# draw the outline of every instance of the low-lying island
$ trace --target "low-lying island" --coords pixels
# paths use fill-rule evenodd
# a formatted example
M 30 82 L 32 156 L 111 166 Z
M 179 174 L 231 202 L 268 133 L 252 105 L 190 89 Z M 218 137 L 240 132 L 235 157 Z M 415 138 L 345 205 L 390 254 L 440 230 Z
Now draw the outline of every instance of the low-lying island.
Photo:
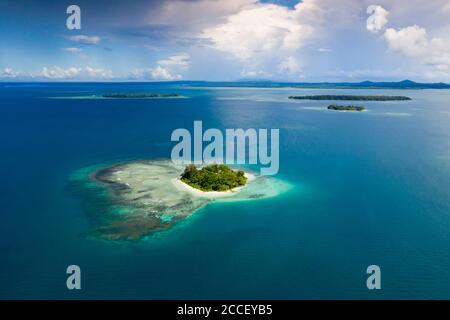
M 338 105 L 330 105 L 326 108 L 329 110 L 338 111 L 354 111 L 359 112 L 367 110 L 362 106 L 356 106 L 350 105 L 346 106 Z
M 73 174 L 72 182 L 73 188 L 86 202 L 86 208 L 91 219 L 93 227 L 89 235 L 107 240 L 138 240 L 156 232 L 168 230 L 178 222 L 187 218 L 199 209 L 214 201 L 239 202 L 276 196 L 290 188 L 289 184 L 272 177 L 261 176 L 240 170 L 234 170 L 225 165 L 214 165 L 198 168 L 192 165 L 186 167 L 175 164 L 168 160 L 156 160 L 148 161 L 132 161 L 92 168 L 81 169 Z
M 147 98 L 168 98 L 179 97 L 179 95 L 174 93 L 167 93 L 169 94 L 161 93 L 110 93 L 106 94 L 103 94 L 102 97 L 105 98 L 123 98 L 121 99 L 128 98 L 140 99 Z
M 404 101 L 411 100 L 411 98 L 404 96 L 377 96 L 355 95 L 306 95 L 302 96 L 289 96 L 289 99 L 300 100 L 331 100 L 329 101 L 335 100 L 342 101 L 340 100 L 346 101 L 344 100 L 351 101 Z

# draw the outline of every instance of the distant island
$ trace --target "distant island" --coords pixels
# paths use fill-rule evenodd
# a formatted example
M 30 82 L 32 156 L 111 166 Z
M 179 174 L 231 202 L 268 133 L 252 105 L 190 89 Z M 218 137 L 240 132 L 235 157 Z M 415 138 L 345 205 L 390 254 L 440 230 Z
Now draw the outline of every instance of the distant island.
M 330 105 L 326 108 L 329 110 L 340 111 L 355 111 L 360 112 L 366 110 L 365 107 L 359 106 L 354 106 L 350 105 L 346 106 L 334 105 Z
M 171 93 L 167 94 L 159 93 L 112 93 L 108 94 L 103 94 L 102 97 L 107 98 L 164 98 L 175 97 L 179 97 L 179 95 L 177 94 Z
M 242 170 L 235 171 L 223 164 L 217 165 L 217 164 L 206 166 L 199 170 L 198 170 L 194 164 L 189 164 L 185 169 L 181 177 L 181 181 L 196 189 L 206 192 L 217 191 L 221 192 L 225 191 L 229 191 L 236 188 L 244 186 L 247 182 L 247 178 Z
M 200 81 L 179 81 L 178 84 L 196 87 L 250 87 L 273 88 L 284 88 L 288 87 L 293 88 L 308 88 L 331 89 L 450 89 L 450 84 L 440 82 L 438 83 L 420 83 L 409 80 L 406 80 L 394 82 L 376 82 L 372 81 L 352 82 L 278 82 L 261 79 L 259 80 L 246 80 L 245 79 L 234 82 L 216 81 L 218 82 Z
M 336 100 L 357 101 L 402 101 L 411 100 L 411 98 L 404 96 L 376 96 L 354 95 L 306 95 L 302 96 L 289 96 L 289 99 L 306 100 Z

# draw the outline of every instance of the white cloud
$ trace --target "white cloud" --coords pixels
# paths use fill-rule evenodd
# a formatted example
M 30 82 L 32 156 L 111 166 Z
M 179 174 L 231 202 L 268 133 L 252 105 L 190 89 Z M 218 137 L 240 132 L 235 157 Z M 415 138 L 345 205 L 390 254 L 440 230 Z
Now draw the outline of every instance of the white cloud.
M 228 16 L 222 21 L 203 29 L 198 35 L 208 47 L 222 53 L 221 58 L 230 61 L 235 60 L 241 67 L 241 76 L 247 77 L 266 76 L 274 79 L 278 78 L 296 80 L 300 76 L 301 70 L 299 61 L 303 61 L 305 53 L 302 49 L 311 45 L 317 46 L 318 39 L 322 45 L 326 44 L 326 39 L 329 27 L 329 21 L 333 21 L 333 26 L 342 26 L 348 23 L 348 13 L 344 9 L 356 0 L 340 0 L 339 5 L 333 0 L 304 0 L 299 2 L 292 8 L 275 4 L 263 3 L 257 1 L 247 5 L 239 11 Z M 251 73 L 260 72 L 261 76 Z M 323 48 L 322 52 L 328 50 Z
M 182 80 L 182 76 L 179 74 L 173 74 L 169 69 L 162 67 L 158 65 L 154 68 L 140 69 L 135 69 L 129 73 L 128 78 L 134 80 L 160 80 L 165 81 Z
M 0 74 L 1 77 L 4 78 L 16 78 L 20 73 L 12 69 L 13 68 L 5 67 Z
M 380 31 L 387 25 L 389 12 L 381 6 L 377 5 L 370 5 L 367 9 L 367 14 L 371 15 L 367 18 L 366 25 L 367 30 L 373 33 L 376 33 Z
M 333 52 L 333 50 L 329 48 L 319 48 L 315 50 L 318 52 L 323 53 Z
M 64 47 L 66 48 L 61 48 L 62 52 L 63 51 L 74 53 L 77 53 L 82 51 L 82 49 L 77 47 Z
M 279 72 L 282 73 L 290 75 L 299 75 L 300 77 L 301 68 L 299 63 L 294 56 L 289 56 L 279 64 Z
M 428 46 L 428 39 L 426 30 L 416 25 L 397 30 L 392 28 L 389 28 L 385 31 L 384 36 L 389 46 L 389 50 L 408 56 L 415 57 L 423 55 Z
M 204 29 L 201 35 L 202 38 L 211 40 L 213 48 L 229 53 L 240 60 L 246 60 L 260 53 L 271 53 L 281 50 L 295 50 L 299 48 L 309 39 L 313 37 L 314 33 L 314 29 L 310 24 L 302 22 L 301 16 L 306 7 L 312 14 L 315 8 L 313 5 L 315 1 L 306 1 L 308 2 L 298 4 L 294 9 L 289 9 L 280 5 L 255 3 L 251 8 L 245 9 L 235 14 L 228 17 L 225 23 Z
M 144 80 L 145 73 L 148 72 L 148 69 L 140 69 L 136 68 L 136 69 L 131 70 L 128 74 L 127 78 L 130 80 Z
M 11 68 L 6 68 L 0 72 L 0 78 L 15 78 L 27 80 L 45 79 L 52 80 L 111 80 L 116 79 L 111 69 L 95 68 L 89 66 L 85 67 L 73 67 L 65 68 L 57 66 L 53 67 L 43 67 L 41 71 L 37 73 L 25 73 L 20 71 L 16 71 Z
M 150 72 L 152 79 L 157 80 L 178 80 L 182 78 L 182 76 L 178 74 L 171 74 L 169 70 L 160 66 L 157 66 L 157 67 L 150 70 Z
M 88 77 L 97 78 L 113 78 L 114 76 L 112 70 L 108 69 L 98 68 L 93 68 L 88 66 L 82 70 Z
M 80 68 L 75 67 L 65 68 L 55 66 L 51 68 L 43 67 L 42 71 L 39 76 L 49 79 L 87 79 L 111 79 L 114 77 L 112 71 L 108 69 L 94 68 L 90 67 Z
M 30 79 L 34 78 L 29 73 L 21 71 L 19 71 L 9 67 L 6 67 L 2 70 L 0 70 L 0 79 L 19 80 Z
M 76 77 L 79 73 L 81 69 L 73 67 L 66 69 L 59 67 L 56 66 L 52 68 L 44 67 L 43 68 L 41 74 L 43 77 L 53 79 L 63 79 L 72 78 Z
M 101 38 L 97 36 L 80 35 L 76 35 L 74 36 L 70 36 L 68 39 L 74 42 L 80 43 L 83 44 L 96 44 L 100 42 L 101 40 Z
M 139 79 L 143 80 L 147 79 L 154 80 L 163 80 L 165 81 L 178 80 L 182 79 L 182 75 L 178 72 L 185 71 L 189 68 L 190 62 L 190 58 L 189 54 L 185 53 L 181 53 L 179 54 L 170 56 L 164 59 L 158 60 L 156 67 L 152 68 L 143 68 L 134 70 L 129 74 L 129 78 L 137 80 Z
M 185 53 L 182 53 L 182 54 L 171 56 L 166 59 L 159 60 L 157 61 L 158 65 L 169 68 L 174 68 L 187 69 L 189 66 L 190 62 L 190 58 L 189 54 Z
M 431 66 L 440 74 L 441 72 L 450 71 L 450 43 L 448 40 L 440 38 L 429 38 L 426 29 L 415 25 L 396 30 L 392 28 L 387 29 L 384 35 L 385 40 L 386 40 L 391 51 L 412 58 L 418 59 L 422 64 Z
M 359 0 L 304 0 L 299 2 L 292 8 L 275 4 L 256 1 L 243 7 L 237 12 L 233 13 L 202 29 L 198 36 L 206 46 L 217 51 L 217 59 L 223 59 L 225 63 L 234 63 L 247 73 L 257 70 L 269 75 L 274 79 L 297 80 L 300 72 L 300 61 L 305 61 L 318 46 L 323 46 L 319 52 L 329 52 L 328 41 L 334 39 L 337 31 L 341 34 L 349 34 L 348 30 L 354 27 L 356 21 L 355 17 L 362 8 L 368 8 Z M 294 66 L 292 59 L 294 58 L 298 66 Z
M 389 51 L 398 55 L 412 59 L 409 71 L 420 72 L 420 77 L 431 78 L 443 77 L 448 79 L 450 68 L 450 39 L 441 37 L 449 33 L 443 32 L 437 27 L 430 29 L 441 36 L 430 36 L 426 28 L 415 24 L 401 28 L 386 28 L 382 37 L 387 43 Z M 397 22 L 399 16 L 402 17 L 401 21 L 406 20 L 405 16 L 411 20 L 419 18 L 422 21 L 427 21 L 430 26 L 430 19 L 422 16 L 426 16 L 428 6 L 433 7 L 438 6 L 444 10 L 445 6 L 442 0 L 429 0 L 429 4 L 423 8 L 416 2 L 411 2 L 411 6 L 401 6 L 399 2 L 391 2 L 392 7 L 391 10 L 393 17 L 397 17 L 397 19 L 391 19 Z M 388 23 L 387 15 L 390 13 L 382 7 L 373 5 L 368 7 L 367 13 L 372 14 L 367 21 L 367 30 L 373 33 L 376 33 L 384 29 Z M 448 29 L 448 24 L 446 28 L 444 20 L 444 30 Z

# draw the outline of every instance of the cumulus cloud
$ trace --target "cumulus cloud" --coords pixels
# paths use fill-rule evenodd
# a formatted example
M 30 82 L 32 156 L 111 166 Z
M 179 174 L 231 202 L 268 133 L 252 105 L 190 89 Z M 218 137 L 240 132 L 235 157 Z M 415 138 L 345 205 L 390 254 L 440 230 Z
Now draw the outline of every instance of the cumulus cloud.
M 135 69 L 129 73 L 129 78 L 136 80 L 162 80 L 164 81 L 179 80 L 183 78 L 180 72 L 186 71 L 189 67 L 190 63 L 190 58 L 189 54 L 185 53 L 181 53 L 179 54 L 173 55 L 166 58 L 158 60 L 155 67 L 151 68 L 147 68 Z
M 112 70 L 108 69 L 98 68 L 93 68 L 88 66 L 82 70 L 82 74 L 84 72 L 88 77 L 97 78 L 110 78 L 110 79 L 114 77 Z
M 60 67 L 55 66 L 54 68 L 43 67 L 41 74 L 43 77 L 53 79 L 61 79 L 72 78 L 76 77 L 79 73 L 81 69 L 73 67 L 65 69 Z
M 102 39 L 98 36 L 79 35 L 74 35 L 76 36 L 72 36 L 68 37 L 68 39 L 74 42 L 82 44 L 88 44 L 90 45 L 99 43 L 101 40 Z
M 437 36 L 433 37 L 429 35 L 427 29 L 421 26 L 415 24 L 400 28 L 386 28 L 381 37 L 386 41 L 389 51 L 408 58 L 413 59 L 416 63 L 412 68 L 417 69 L 418 65 L 422 68 L 421 75 L 428 78 L 443 77 L 447 77 L 450 70 L 450 39 Z M 367 13 L 371 15 L 367 21 L 367 30 L 375 34 L 385 28 L 388 22 L 387 15 L 390 13 L 380 6 L 372 6 L 368 6 Z M 430 5 L 437 5 L 441 1 L 431 1 Z M 396 10 L 400 10 L 397 2 Z
M 0 70 L 0 79 L 11 80 L 17 80 L 32 79 L 33 77 L 29 73 L 21 71 L 16 70 L 10 67 L 6 67 L 2 70 Z
M 296 58 L 292 56 L 290 56 L 285 59 L 279 64 L 279 69 L 280 73 L 284 73 L 290 75 L 300 75 L 300 71 L 301 71 L 300 65 Z
M 157 80 L 178 80 L 182 78 L 182 76 L 178 74 L 171 74 L 169 70 L 160 66 L 157 66 L 157 67 L 150 70 L 150 72 L 152 79 Z
M 171 56 L 166 59 L 159 60 L 157 61 L 158 65 L 165 67 L 172 68 L 188 69 L 190 62 L 190 58 L 189 54 L 185 53 L 184 53 L 176 55 L 172 56 Z
M 241 60 L 246 60 L 261 52 L 266 53 L 282 50 L 295 50 L 302 46 L 309 39 L 314 35 L 314 29 L 311 25 L 302 22 L 300 18 L 303 3 L 298 4 L 293 10 L 278 5 L 257 3 L 252 7 L 241 11 L 228 17 L 225 23 L 204 29 L 200 37 L 210 40 L 214 48 L 228 53 Z M 308 4 L 312 3 L 310 0 Z
M 182 76 L 179 74 L 174 74 L 168 69 L 158 65 L 154 68 L 136 69 L 132 70 L 127 78 L 134 80 L 158 80 L 165 81 L 182 80 Z
M 66 52 L 77 53 L 82 51 L 82 49 L 77 47 L 64 47 L 66 48 L 61 48 L 61 50 Z
M 15 71 L 11 68 L 7 67 L 1 71 L 0 76 L 3 78 L 16 78 L 19 74 L 20 73 Z
M 99 78 L 104 79 L 113 79 L 113 74 L 111 70 L 107 69 L 87 67 L 83 68 L 72 67 L 68 68 L 63 68 L 58 66 L 50 67 L 43 67 L 42 71 L 39 76 L 49 79 L 82 79 L 86 78 L 99 79 Z
M 334 0 L 304 0 L 298 2 L 295 6 L 290 8 L 277 4 L 254 1 L 235 13 L 229 15 L 219 22 L 205 28 L 199 33 L 199 37 L 203 39 L 207 47 L 214 49 L 226 59 L 241 65 L 241 70 L 245 70 L 241 76 L 257 71 L 270 76 L 270 78 L 297 79 L 300 75 L 300 63 L 305 57 L 305 47 L 310 46 L 325 45 L 329 28 L 329 22 L 333 20 L 333 26 L 338 28 L 348 23 L 349 10 L 343 10 L 355 3 L 355 0 L 340 0 L 338 6 Z
M 420 56 L 424 54 L 429 44 L 426 30 L 416 25 L 397 30 L 392 28 L 388 28 L 384 34 L 384 38 L 385 38 L 391 51 L 399 53 L 408 56 L 415 57 Z
M 450 41 L 440 38 L 429 38 L 426 29 L 415 25 L 397 30 L 393 28 L 387 29 L 384 35 L 384 37 L 388 44 L 389 49 L 393 52 L 401 54 L 405 56 L 419 59 L 421 63 L 434 67 L 439 71 L 446 71 L 450 70 Z
M 153 68 L 148 69 L 143 71 L 143 76 L 149 78 L 153 80 L 162 80 L 166 81 L 175 80 L 179 80 L 183 78 L 180 72 L 187 70 L 190 64 L 190 58 L 189 54 L 185 53 L 181 53 L 179 54 L 170 56 L 165 59 L 161 59 L 157 61 L 157 66 Z
M 367 30 L 373 33 L 376 33 L 382 30 L 387 25 L 389 12 L 381 6 L 379 5 L 370 5 L 367 9 L 367 14 L 371 15 L 367 18 L 366 25 Z

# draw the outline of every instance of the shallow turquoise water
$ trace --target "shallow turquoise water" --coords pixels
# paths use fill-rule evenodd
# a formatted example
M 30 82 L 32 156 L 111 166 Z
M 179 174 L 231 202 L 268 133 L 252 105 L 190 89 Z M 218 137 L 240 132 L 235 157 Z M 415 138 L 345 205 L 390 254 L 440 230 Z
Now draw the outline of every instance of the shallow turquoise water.
M 45 84 L 38 86 L 0 86 L 0 176 L 4 182 L 0 185 L 1 214 L 0 235 L 1 260 L 0 269 L 0 298 L 373 298 L 450 298 L 450 90 L 374 90 L 231 88 L 194 88 L 181 85 L 139 84 Z M 135 243 L 122 243 L 99 241 L 85 236 L 92 222 L 80 199 L 72 194 L 68 185 L 71 174 L 84 167 L 135 158 L 168 158 L 171 150 L 170 134 L 176 127 L 192 128 L 194 120 L 202 120 L 205 128 L 280 128 L 280 171 L 277 177 L 292 184 L 292 189 L 279 197 L 248 202 L 210 204 L 171 230 Z M 324 101 L 287 101 L 287 95 L 318 93 L 408 95 L 414 100 L 403 102 L 368 102 L 364 113 L 339 113 L 322 110 L 328 103 Z M 128 100 L 98 99 L 49 99 L 47 98 L 119 92 L 178 92 L 188 99 Z M 65 288 L 65 268 L 72 263 L 82 268 L 82 291 L 72 292 Z M 372 264 L 380 265 L 382 272 L 382 291 L 373 292 L 366 289 L 366 267 Z

